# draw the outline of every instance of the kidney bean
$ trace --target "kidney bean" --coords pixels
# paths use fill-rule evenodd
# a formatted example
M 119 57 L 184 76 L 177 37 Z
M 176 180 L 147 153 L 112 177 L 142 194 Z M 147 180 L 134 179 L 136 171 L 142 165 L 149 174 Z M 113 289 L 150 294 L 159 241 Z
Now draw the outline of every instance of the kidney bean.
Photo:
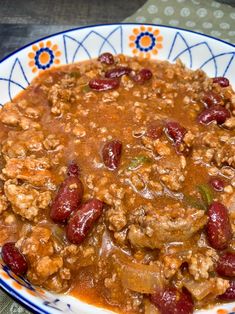
M 184 136 L 186 132 L 186 129 L 177 122 L 173 121 L 171 121 L 166 123 L 166 133 L 171 140 L 177 145 L 179 145 L 183 140 Z
M 24 275 L 27 271 L 28 267 L 27 262 L 24 256 L 18 249 L 13 242 L 7 242 L 9 243 L 5 243 L 2 248 L 2 258 L 6 265 L 17 275 Z
M 111 170 L 115 170 L 118 166 L 120 162 L 122 149 L 122 144 L 120 141 L 116 140 L 112 140 L 105 143 L 102 150 L 102 154 L 103 162 L 107 168 L 108 168 Z
M 105 77 L 108 78 L 114 79 L 115 78 L 119 78 L 124 75 L 129 75 L 131 71 L 131 68 L 127 67 L 117 67 L 112 69 L 111 69 L 105 72 Z
M 224 107 L 220 106 L 213 106 L 211 107 L 206 109 L 201 112 L 198 117 L 198 120 L 200 123 L 208 125 L 209 124 L 213 121 L 216 121 L 218 125 L 219 124 L 223 124 L 226 120 L 228 118 L 231 116 L 229 111 Z
M 88 234 L 91 230 L 95 223 L 99 218 L 102 215 L 104 203 L 101 201 L 97 199 L 91 199 L 86 203 L 80 206 L 76 212 L 70 219 L 67 226 L 66 232 L 67 238 L 71 243 L 76 244 L 80 244 L 84 241 Z
M 203 103 L 208 107 L 219 105 L 221 105 L 223 102 L 222 97 L 217 93 L 212 91 L 208 91 L 206 92 L 205 92 L 202 98 Z
M 191 295 L 186 291 L 182 291 L 182 292 L 173 287 L 169 287 L 164 290 L 160 290 L 150 296 L 150 299 L 153 304 L 158 308 L 161 314 L 189 314 L 193 313 L 193 308 L 194 306 L 193 301 Z
M 67 171 L 67 175 L 70 176 L 79 176 L 80 174 L 80 169 L 78 165 L 74 162 L 71 162 L 68 166 Z
M 79 178 L 75 176 L 70 176 L 64 180 L 59 189 L 54 200 L 53 201 L 51 207 L 50 216 L 53 221 L 57 223 L 65 223 L 73 211 L 77 209 L 80 204 L 82 200 L 83 192 L 83 185 Z
M 225 293 L 217 297 L 220 299 L 223 300 L 229 300 L 227 301 L 235 300 L 235 281 L 231 280 L 230 283 L 230 285 L 225 292 Z
M 96 78 L 89 81 L 89 87 L 94 90 L 97 91 L 103 91 L 110 90 L 118 88 L 120 84 L 119 80 L 115 79 L 101 78 Z
M 217 264 L 217 273 L 222 276 L 234 277 L 235 275 L 235 254 L 228 252 L 224 253 L 220 256 L 220 257 Z
M 225 77 L 217 77 L 213 78 L 213 83 L 217 83 L 218 84 L 222 87 L 228 87 L 230 83 L 228 79 Z
M 156 121 L 152 123 L 148 126 L 146 133 L 147 137 L 148 137 L 154 140 L 160 138 L 163 132 L 163 126 L 161 122 L 160 121 Z
M 135 82 L 142 83 L 151 79 L 153 75 L 151 71 L 152 70 L 147 69 L 143 68 L 145 69 L 142 69 L 138 72 L 132 76 L 132 78 Z
M 212 177 L 209 181 L 210 185 L 212 186 L 214 190 L 219 191 L 223 191 L 224 187 L 224 181 L 221 179 L 217 177 Z
M 104 64 L 110 65 L 114 64 L 114 58 L 112 54 L 108 52 L 106 52 L 102 54 L 98 57 L 98 61 L 99 61 Z
M 218 202 L 214 201 L 209 207 L 208 212 L 208 220 L 206 228 L 207 238 L 210 244 L 214 249 L 219 250 L 225 249 L 228 245 L 232 237 L 232 231 L 227 208 L 222 204 Z

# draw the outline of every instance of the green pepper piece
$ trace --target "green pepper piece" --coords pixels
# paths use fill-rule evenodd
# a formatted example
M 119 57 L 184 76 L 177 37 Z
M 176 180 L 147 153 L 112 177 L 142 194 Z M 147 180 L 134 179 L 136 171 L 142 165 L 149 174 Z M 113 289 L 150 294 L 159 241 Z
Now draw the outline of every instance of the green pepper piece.
M 183 200 L 186 204 L 192 207 L 197 208 L 203 210 L 207 210 L 207 208 L 204 203 L 203 203 L 197 198 L 193 196 L 189 195 L 186 195 L 185 193 Z
M 75 72 L 71 72 L 70 75 L 72 77 L 76 78 L 76 79 L 81 77 L 81 75 L 79 71 L 73 71 Z
M 90 89 L 89 85 L 86 85 L 82 87 L 82 92 L 87 93 L 91 91 L 91 87 Z
M 200 194 L 202 199 L 206 205 L 207 207 L 212 203 L 214 196 L 212 191 L 210 187 L 208 186 L 210 185 L 205 184 L 201 184 L 197 186 L 197 188 Z
M 128 167 L 129 170 L 134 170 L 136 169 L 143 164 L 146 164 L 151 162 L 151 159 L 149 157 L 142 155 L 141 155 L 134 157 L 130 162 L 130 163 Z

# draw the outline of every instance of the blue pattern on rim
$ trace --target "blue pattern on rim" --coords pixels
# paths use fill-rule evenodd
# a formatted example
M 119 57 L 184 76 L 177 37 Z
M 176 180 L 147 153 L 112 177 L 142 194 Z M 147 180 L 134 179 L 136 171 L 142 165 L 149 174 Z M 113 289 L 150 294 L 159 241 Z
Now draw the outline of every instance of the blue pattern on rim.
M 53 51 L 47 47 L 42 47 L 44 48 L 40 48 L 36 53 L 35 58 L 35 64 L 39 69 L 43 69 L 44 70 L 50 68 L 50 67 L 53 63 L 53 61 L 55 57 Z M 41 54 L 44 52 L 47 52 L 48 53 L 50 57 L 49 61 L 45 64 L 41 64 L 39 59 Z
M 153 34 L 146 31 L 147 32 L 141 32 L 137 37 L 135 41 L 136 47 L 141 51 L 147 52 L 152 50 L 155 45 L 156 41 L 155 36 Z M 149 46 L 150 47 L 144 48 L 142 47 L 140 43 L 141 39 L 145 36 L 148 36 L 151 40 L 151 42 Z
M 100 45 L 97 50 L 97 56 L 102 53 L 106 44 L 113 52 L 114 54 L 119 53 L 123 53 L 123 26 L 119 24 L 111 24 L 114 28 L 106 37 L 96 31 L 92 30 L 80 41 L 68 34 L 64 31 L 54 35 L 45 37 L 40 40 L 35 41 L 36 44 L 39 41 L 59 35 L 63 36 L 65 59 L 66 63 L 74 62 L 78 60 L 79 54 L 82 50 L 90 60 L 91 56 L 86 46 L 86 41 L 92 36 L 94 36 L 101 41 Z M 177 31 L 171 44 L 168 55 L 168 60 L 174 61 L 179 57 L 185 54 L 189 54 L 189 67 L 193 67 L 193 53 L 194 49 L 200 46 L 205 45 L 208 49 L 210 56 L 206 61 L 205 59 L 199 68 L 203 68 L 211 62 L 214 64 L 215 76 L 217 75 L 218 70 L 217 59 L 224 56 L 231 56 L 228 61 L 223 73 L 226 74 L 234 61 L 235 52 L 231 51 L 226 53 L 214 54 L 212 49 L 206 41 L 200 41 L 196 44 L 190 46 L 180 31 L 184 31 L 188 33 L 194 33 L 194 32 L 168 26 L 160 25 L 163 27 L 177 30 Z M 44 298 L 42 305 L 33 304 L 30 299 L 23 296 L 10 286 L 7 282 L 0 278 L 0 286 L 9 293 L 9 294 L 17 299 L 37 313 L 48 314 L 50 313 L 45 310 L 45 307 L 54 308 L 52 309 L 61 312 L 68 310 L 72 312 L 71 304 L 64 304 L 60 305 L 60 299 L 56 298 L 49 301 Z M 17 87 L 23 91 L 29 84 L 29 82 L 21 62 L 18 57 L 14 61 L 10 71 L 9 77 L 0 77 L 0 81 L 4 81 L 8 82 L 8 92 L 9 100 L 12 100 L 12 88 Z M 21 282 L 16 280 L 11 274 L 9 268 L 4 265 L 1 265 L 3 270 L 13 279 L 19 283 L 24 282 L 23 286 L 34 291 L 35 291 L 32 285 L 25 279 L 20 277 Z M 116 31 L 120 31 L 120 46 L 118 51 L 111 42 L 112 36 Z M 72 40 L 77 46 L 72 54 L 72 58 L 69 58 L 67 45 L 69 40 Z M 175 53 L 174 50 L 176 48 L 178 39 L 181 39 L 184 43 L 185 47 L 182 51 Z M 31 46 L 33 42 L 6 57 L 0 63 L 27 47 Z M 21 76 L 21 80 L 19 83 L 13 78 L 16 73 Z M 35 56 L 35 63 L 39 68 L 44 69 L 43 66 L 38 63 L 38 56 Z M 87 27 L 82 27 L 74 29 L 75 30 L 90 28 L 92 29 L 92 25 Z M 138 23 L 126 23 L 125 25 L 143 25 Z M 214 38 L 212 37 L 201 34 L 205 38 Z M 230 47 L 234 48 L 234 45 L 226 43 Z M 220 42 L 225 42 L 215 38 L 214 39 Z M 235 314 L 235 312 L 231 312 L 228 314 Z M 148 26 L 153 24 L 144 24 Z M 148 49 L 152 49 L 150 46 Z
M 102 53 L 104 47 L 106 43 L 108 46 L 114 54 L 123 53 L 123 31 L 122 26 L 118 26 L 118 27 L 111 31 L 106 37 L 93 30 L 88 33 L 88 34 L 84 36 L 84 38 L 80 41 L 73 37 L 69 35 L 63 35 L 64 48 L 66 63 L 73 63 L 77 61 L 78 59 L 78 54 L 81 49 L 87 54 L 87 58 L 91 60 L 91 56 L 88 50 L 85 46 L 86 41 L 88 41 L 94 34 L 94 38 L 101 39 L 102 41 L 99 48 L 97 52 L 97 56 Z M 118 52 L 110 41 L 110 37 L 116 33 L 118 31 L 120 31 L 120 48 Z M 72 56 L 69 61 L 68 54 L 68 47 L 67 49 L 68 44 L 67 42 L 68 40 L 72 40 L 73 42 L 77 43 L 77 47 L 72 55 Z M 71 50 L 70 53 L 71 55 Z

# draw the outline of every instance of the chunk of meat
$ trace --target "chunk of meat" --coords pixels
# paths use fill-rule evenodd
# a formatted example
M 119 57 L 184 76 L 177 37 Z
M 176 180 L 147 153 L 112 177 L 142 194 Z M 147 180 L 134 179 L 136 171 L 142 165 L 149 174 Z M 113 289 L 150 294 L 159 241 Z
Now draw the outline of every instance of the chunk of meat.
M 27 273 L 27 277 L 32 283 L 37 285 L 41 285 L 47 289 L 57 292 L 63 291 L 68 288 L 69 282 L 71 276 L 70 272 L 64 265 L 63 259 L 58 250 L 59 246 L 58 245 L 53 237 L 52 232 L 49 228 L 41 226 L 34 226 L 31 231 L 25 233 L 23 237 L 19 239 L 16 245 L 24 255 L 29 262 L 29 269 Z
M 19 221 L 14 213 L 8 210 L 5 210 L 0 216 L 0 246 L 7 242 L 15 242 L 18 240 L 19 234 L 19 229 L 20 223 Z
M 45 139 L 43 142 L 43 145 L 46 150 L 55 150 L 61 143 L 61 141 L 59 137 L 58 137 L 54 134 L 49 134 Z
M 194 253 L 188 261 L 188 263 L 189 273 L 193 276 L 195 280 L 208 279 L 210 275 L 210 272 L 214 271 L 216 266 L 216 263 L 219 257 L 215 250 L 210 248 L 203 248 L 201 251 Z
M 114 208 L 112 207 L 106 211 L 106 218 L 108 225 L 109 229 L 115 231 L 119 231 L 121 230 L 126 226 L 127 222 L 126 215 L 123 209 L 121 208 Z
M 160 179 L 170 190 L 177 191 L 181 189 L 185 180 L 186 173 L 187 173 L 185 169 L 186 165 L 186 159 L 183 155 L 179 156 L 174 153 L 168 156 L 166 156 L 162 158 L 156 162 L 156 170 L 159 174 Z
M 60 115 L 64 113 L 65 111 L 69 109 L 71 101 L 72 95 L 72 90 L 66 87 L 64 87 L 59 84 L 54 84 L 50 89 L 48 94 L 48 98 L 52 106 L 51 107 L 51 112 L 55 115 Z
M 8 126 L 15 127 L 19 127 L 24 130 L 30 129 L 40 129 L 40 124 L 32 120 L 31 118 L 27 117 L 27 114 L 24 115 L 24 110 L 21 109 L 19 105 L 15 103 L 9 102 L 2 107 L 0 111 L 0 121 Z
M 26 181 L 31 184 L 35 186 L 43 186 L 47 183 L 51 181 L 52 175 L 48 169 L 50 168 L 50 163 L 47 157 L 36 158 L 34 156 L 30 156 L 23 159 L 12 158 L 6 161 L 5 168 L 2 169 L 2 173 L 8 178 L 13 179 L 17 178 Z
M 0 214 L 2 214 L 8 207 L 8 201 L 2 190 L 0 192 Z
M 198 160 L 202 160 L 207 163 L 211 163 L 214 162 L 216 166 L 220 168 L 223 166 L 230 166 L 235 168 L 235 137 L 226 133 L 222 133 L 219 137 L 215 132 L 210 132 L 200 136 L 197 140 L 197 144 L 198 148 L 193 152 L 193 159 Z
M 129 227 L 128 238 L 133 247 L 142 248 L 146 247 L 151 248 L 161 248 L 167 243 L 177 241 L 184 241 L 190 238 L 194 234 L 204 227 L 207 221 L 207 218 L 204 211 L 193 208 L 185 209 L 178 204 L 174 207 L 165 207 L 164 209 L 156 211 L 146 209 L 142 207 L 135 212 L 130 219 L 132 222 Z
M 2 148 L 2 152 L 5 158 L 7 159 L 17 157 L 24 157 L 34 152 L 37 152 L 42 150 L 43 149 L 42 142 L 44 140 L 44 136 L 42 131 L 31 130 L 27 130 L 25 131 L 10 131 L 7 138 L 3 143 Z
M 37 190 L 29 185 L 25 183 L 20 185 L 16 179 L 14 180 L 9 180 L 5 182 L 4 187 L 5 194 L 12 207 L 12 209 L 15 213 L 28 220 L 33 221 L 38 220 L 38 216 L 42 210 L 47 208 L 51 200 L 51 192 L 49 191 L 41 192 Z
M 222 125 L 225 127 L 229 129 L 234 130 L 235 128 L 235 117 L 233 116 L 231 117 L 225 121 L 226 122 Z

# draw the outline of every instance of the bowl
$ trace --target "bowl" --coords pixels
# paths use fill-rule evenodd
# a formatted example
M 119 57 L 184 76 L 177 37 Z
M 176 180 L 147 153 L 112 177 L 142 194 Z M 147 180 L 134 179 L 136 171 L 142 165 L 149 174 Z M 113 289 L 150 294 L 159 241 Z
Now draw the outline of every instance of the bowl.
M 38 40 L 20 49 L 6 57 L 0 62 L 0 105 L 10 101 L 20 92 L 25 89 L 39 72 L 52 67 L 85 60 L 95 58 L 103 52 L 110 52 L 114 54 L 123 53 L 132 56 L 139 56 L 173 62 L 180 58 L 187 67 L 193 69 L 201 69 L 206 72 L 209 77 L 226 76 L 235 89 L 235 46 L 218 39 L 190 31 L 168 26 L 148 24 L 110 24 L 106 25 L 96 25 L 78 28 L 58 33 Z M 14 298 L 36 313 L 79 313 L 86 314 L 91 313 L 102 314 L 114 312 L 87 304 L 69 295 L 58 295 L 33 286 L 24 278 L 14 275 L 6 265 L 0 260 L 0 286 Z M 232 313 L 235 309 L 235 302 L 218 306 L 212 309 L 197 311 L 198 314 Z

